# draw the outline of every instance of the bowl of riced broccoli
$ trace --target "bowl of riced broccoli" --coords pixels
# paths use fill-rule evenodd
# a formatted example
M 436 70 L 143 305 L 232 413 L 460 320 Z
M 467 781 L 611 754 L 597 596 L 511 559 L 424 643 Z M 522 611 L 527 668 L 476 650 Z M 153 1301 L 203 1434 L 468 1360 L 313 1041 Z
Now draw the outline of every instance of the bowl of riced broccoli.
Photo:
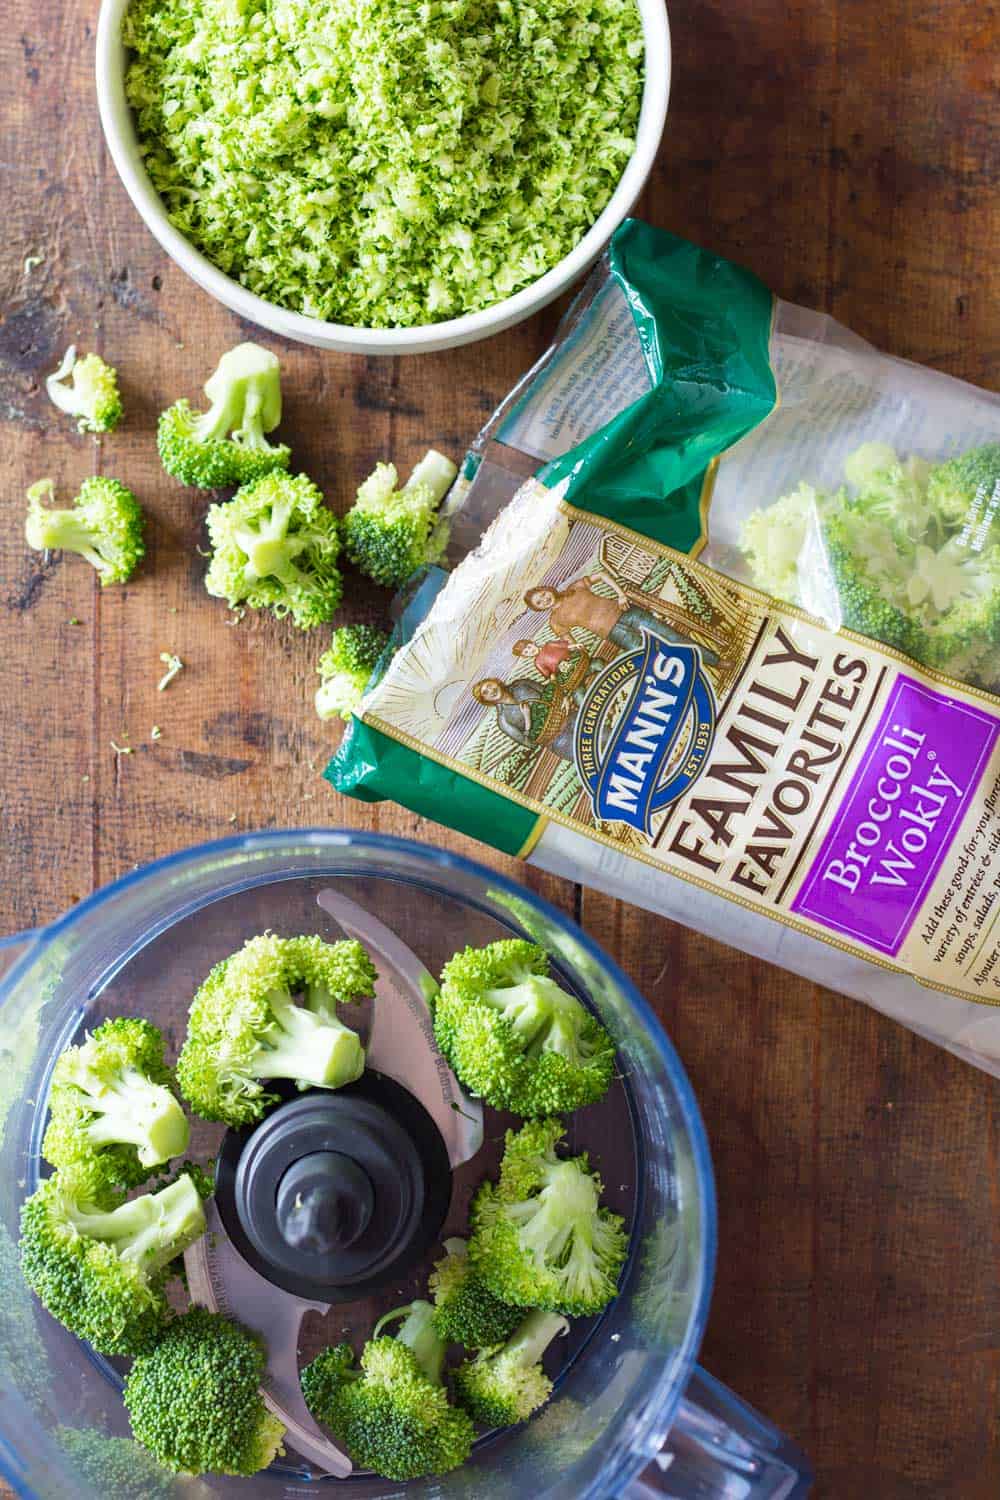
M 97 37 L 97 87 L 101 120 L 112 158 L 134 205 L 164 250 L 201 287 L 237 314 L 286 337 L 320 347 L 371 354 L 423 352 L 478 340 L 526 318 L 564 290 L 592 263 L 631 208 L 652 168 L 663 130 L 670 83 L 670 39 L 664 0 L 390 0 L 102 0 Z

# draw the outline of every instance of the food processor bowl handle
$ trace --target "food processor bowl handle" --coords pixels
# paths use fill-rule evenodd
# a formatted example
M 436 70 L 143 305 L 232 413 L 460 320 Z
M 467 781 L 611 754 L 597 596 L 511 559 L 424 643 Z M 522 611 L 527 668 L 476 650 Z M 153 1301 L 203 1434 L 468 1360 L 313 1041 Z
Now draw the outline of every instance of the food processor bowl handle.
M 806 1457 L 765 1418 L 756 1412 L 700 1367 L 694 1369 L 668 1437 L 651 1463 L 622 1491 L 621 1500 L 736 1500 L 798 1500 L 808 1494 L 813 1476 Z

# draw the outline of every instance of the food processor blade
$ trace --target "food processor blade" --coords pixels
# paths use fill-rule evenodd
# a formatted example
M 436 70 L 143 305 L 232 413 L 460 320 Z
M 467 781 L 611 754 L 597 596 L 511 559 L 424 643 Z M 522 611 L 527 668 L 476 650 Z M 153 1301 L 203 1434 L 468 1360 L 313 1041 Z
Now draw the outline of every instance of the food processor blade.
M 358 903 L 329 888 L 319 892 L 316 903 L 338 923 L 346 936 L 360 940 L 371 954 L 379 971 L 371 1032 L 367 1048 L 367 1066 L 401 1083 L 417 1098 L 430 1115 L 444 1140 L 452 1169 L 475 1156 L 483 1142 L 482 1104 L 466 1095 L 439 1052 L 434 1041 L 429 1002 L 438 985 L 418 956 L 393 932 Z
M 352 1471 L 352 1464 L 345 1454 L 324 1435 L 308 1411 L 300 1388 L 298 1350 L 299 1330 L 306 1311 L 328 1312 L 328 1305 L 305 1300 L 278 1290 L 243 1259 L 226 1235 L 214 1201 L 206 1205 L 207 1233 L 186 1251 L 184 1259 L 192 1301 L 233 1318 L 260 1334 L 266 1343 L 268 1359 L 262 1391 L 266 1403 L 287 1429 L 286 1444 L 323 1474 L 346 1478 Z

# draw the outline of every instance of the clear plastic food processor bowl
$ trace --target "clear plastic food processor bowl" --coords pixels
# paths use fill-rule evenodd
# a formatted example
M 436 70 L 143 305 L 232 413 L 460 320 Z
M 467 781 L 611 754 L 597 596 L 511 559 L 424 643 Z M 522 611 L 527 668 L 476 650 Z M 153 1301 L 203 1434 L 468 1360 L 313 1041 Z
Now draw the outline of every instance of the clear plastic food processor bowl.
M 179 1479 L 170 1494 L 281 1497 L 343 1493 L 354 1500 L 405 1495 L 478 1500 L 585 1500 L 589 1497 L 793 1497 L 807 1493 L 809 1478 L 803 1456 L 766 1422 L 695 1366 L 710 1301 L 717 1219 L 708 1148 L 693 1094 L 675 1052 L 635 987 L 578 927 L 533 894 L 473 863 L 411 842 L 344 831 L 311 830 L 238 836 L 161 860 L 87 899 L 49 928 L 8 940 L 0 1008 L 0 1475 L 25 1496 L 116 1500 L 80 1470 L 67 1429 L 127 1437 L 120 1362 L 98 1357 L 63 1331 L 33 1302 L 16 1269 L 19 1203 L 38 1185 L 48 1071 L 61 1048 L 109 1014 L 142 1014 L 161 1025 L 173 1053 L 182 1037 L 189 998 L 210 966 L 260 930 L 360 936 L 371 944 L 383 978 L 368 1025 L 372 1066 L 422 1097 L 441 1133 L 453 1169 L 450 1205 L 440 1235 L 462 1232 L 472 1188 L 497 1162 L 507 1119 L 448 1095 L 454 1081 L 427 1044 L 424 985 L 456 948 L 524 935 L 547 946 L 560 980 L 595 1010 L 618 1044 L 619 1077 L 605 1101 L 571 1117 L 570 1145 L 590 1152 L 605 1181 L 606 1201 L 628 1218 L 632 1244 L 618 1296 L 601 1318 L 580 1324 L 550 1352 L 556 1390 L 534 1421 L 481 1437 L 468 1464 L 450 1475 L 401 1485 L 349 1470 L 297 1402 L 296 1365 L 347 1334 L 359 1345 L 378 1312 L 421 1294 L 437 1245 L 364 1302 L 305 1303 L 252 1274 L 222 1231 L 187 1256 L 191 1292 L 268 1331 L 273 1353 L 264 1394 L 291 1419 L 285 1457 L 255 1479 Z M 222 1129 L 203 1125 L 195 1131 L 192 1148 L 210 1156 L 219 1149 Z

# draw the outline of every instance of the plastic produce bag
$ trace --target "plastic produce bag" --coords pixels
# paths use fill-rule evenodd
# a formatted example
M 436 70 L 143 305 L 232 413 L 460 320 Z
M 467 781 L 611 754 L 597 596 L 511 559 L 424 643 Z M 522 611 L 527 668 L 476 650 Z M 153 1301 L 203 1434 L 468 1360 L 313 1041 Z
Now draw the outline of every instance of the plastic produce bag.
M 326 775 L 338 790 L 369 801 L 387 798 L 562 875 L 663 914 L 869 1003 L 1000 1076 L 1000 506 L 1000 398 L 876 351 L 828 318 L 776 301 L 749 272 L 632 220 L 622 226 L 544 356 L 477 437 L 447 504 L 452 534 L 446 566 L 425 577 L 404 610 L 393 659 L 369 691 Z

